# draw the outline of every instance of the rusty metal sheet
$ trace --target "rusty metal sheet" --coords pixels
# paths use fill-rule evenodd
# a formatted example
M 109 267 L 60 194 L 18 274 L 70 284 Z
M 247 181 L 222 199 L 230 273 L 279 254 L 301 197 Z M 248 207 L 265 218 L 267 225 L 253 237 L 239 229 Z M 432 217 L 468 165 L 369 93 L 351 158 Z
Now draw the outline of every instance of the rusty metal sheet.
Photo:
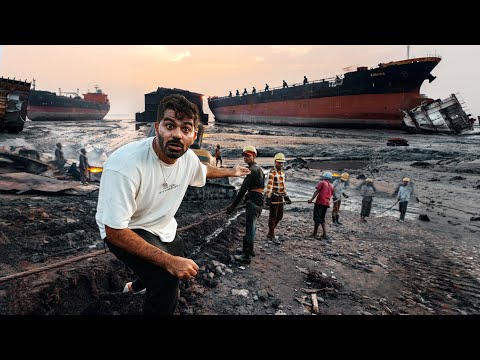
M 76 183 L 68 182 L 28 173 L 22 172 L 18 172 L 16 173 L 10 173 L 0 174 L 0 190 L 16 190 L 20 193 L 32 190 L 48 192 L 58 192 L 76 188 L 79 185 Z
M 49 166 L 48 164 L 34 159 L 10 153 L 0 151 L 0 157 L 4 157 L 13 161 L 20 166 L 24 166 L 26 171 L 30 173 L 38 174 L 43 172 L 47 170 Z

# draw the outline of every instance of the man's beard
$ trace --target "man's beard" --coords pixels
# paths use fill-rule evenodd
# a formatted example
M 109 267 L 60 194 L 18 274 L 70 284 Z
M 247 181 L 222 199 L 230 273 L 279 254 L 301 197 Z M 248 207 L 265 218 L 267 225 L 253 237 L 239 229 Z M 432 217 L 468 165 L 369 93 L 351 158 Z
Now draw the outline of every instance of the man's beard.
M 165 144 L 163 139 L 161 136 L 157 135 L 159 146 L 166 156 L 172 159 L 176 159 L 181 157 L 186 152 L 188 148 L 187 148 L 179 141 L 173 140 L 167 141 Z M 167 147 L 171 144 L 177 145 L 182 147 L 182 150 L 178 151 L 173 151 Z

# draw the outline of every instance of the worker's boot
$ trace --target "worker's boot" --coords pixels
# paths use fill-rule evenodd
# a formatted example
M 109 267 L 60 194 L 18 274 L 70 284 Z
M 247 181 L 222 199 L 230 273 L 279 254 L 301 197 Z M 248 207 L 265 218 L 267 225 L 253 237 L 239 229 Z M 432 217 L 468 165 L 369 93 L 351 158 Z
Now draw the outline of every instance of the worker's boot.
M 343 223 L 339 222 L 339 216 L 340 215 L 336 214 L 336 221 L 337 225 L 343 225 L 341 224 Z
M 243 242 L 243 250 L 241 254 L 239 255 L 234 255 L 235 260 L 241 263 L 248 264 L 251 262 L 251 258 L 253 253 L 253 243 L 248 242 L 244 235 Z
M 332 214 L 332 221 L 333 225 L 335 225 L 336 227 L 337 223 L 337 219 L 335 214 Z
M 235 249 L 235 250 L 237 254 L 242 254 L 243 252 L 243 248 L 239 248 L 241 247 Z M 256 255 L 254 251 L 253 250 L 251 256 L 254 257 Z

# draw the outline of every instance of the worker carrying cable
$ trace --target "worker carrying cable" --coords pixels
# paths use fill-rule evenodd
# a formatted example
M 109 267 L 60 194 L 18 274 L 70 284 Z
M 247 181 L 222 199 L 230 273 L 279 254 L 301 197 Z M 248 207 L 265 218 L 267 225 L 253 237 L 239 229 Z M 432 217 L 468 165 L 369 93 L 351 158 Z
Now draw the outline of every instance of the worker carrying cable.
M 269 231 L 266 237 L 279 246 L 280 243 L 277 236 L 275 236 L 274 231 L 280 221 L 283 217 L 284 209 L 284 204 L 290 204 L 292 203 L 290 199 L 287 195 L 286 186 L 286 178 L 285 171 L 282 169 L 285 162 L 285 155 L 282 153 L 277 153 L 274 157 L 274 168 L 271 169 L 268 174 L 268 179 L 265 193 L 266 201 L 266 205 L 270 207 L 268 226 L 269 226 Z
M 246 216 L 246 220 L 245 224 L 246 230 L 243 240 L 242 254 L 234 256 L 235 260 L 241 263 L 248 264 L 251 262 L 251 257 L 255 256 L 254 249 L 254 242 L 255 238 L 257 221 L 264 207 L 264 196 L 265 176 L 262 170 L 255 161 L 257 155 L 257 151 L 255 147 L 250 145 L 244 147 L 242 153 L 244 161 L 248 166 L 250 173 L 246 176 L 236 197 L 231 205 L 227 208 L 226 213 L 231 214 L 245 195 Z
M 413 183 L 410 178 L 406 177 L 402 178 L 402 183 L 399 184 L 392 195 L 394 197 L 396 196 L 399 204 L 400 218 L 396 220 L 402 223 L 405 219 L 405 215 L 407 210 L 408 203 L 413 195 L 414 188 Z
M 339 216 L 340 208 L 342 197 L 348 198 L 349 196 L 345 193 L 345 189 L 349 186 L 348 179 L 349 181 L 349 174 L 345 171 L 338 180 L 337 178 L 332 184 L 334 189 L 333 202 L 332 217 L 333 225 L 343 225 L 339 220 Z
M 322 178 L 316 186 L 316 190 L 312 196 L 307 202 L 311 204 L 316 197 L 314 208 L 313 218 L 314 222 L 314 228 L 313 233 L 309 236 L 316 239 L 319 225 L 321 225 L 323 232 L 320 239 L 328 240 L 326 232 L 325 218 L 327 210 L 330 206 L 330 200 L 333 195 L 333 186 L 331 183 L 333 177 L 331 172 L 326 171 L 328 172 L 324 172 Z

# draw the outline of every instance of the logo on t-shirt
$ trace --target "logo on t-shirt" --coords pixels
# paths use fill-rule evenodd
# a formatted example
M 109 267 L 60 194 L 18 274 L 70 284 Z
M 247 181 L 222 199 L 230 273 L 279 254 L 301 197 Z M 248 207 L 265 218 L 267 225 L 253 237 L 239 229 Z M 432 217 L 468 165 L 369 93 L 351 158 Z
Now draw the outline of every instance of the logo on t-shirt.
M 177 184 L 172 184 L 170 185 L 169 185 L 165 187 L 164 187 L 160 190 L 159 194 L 162 194 L 166 192 L 174 189 L 180 186 Z

